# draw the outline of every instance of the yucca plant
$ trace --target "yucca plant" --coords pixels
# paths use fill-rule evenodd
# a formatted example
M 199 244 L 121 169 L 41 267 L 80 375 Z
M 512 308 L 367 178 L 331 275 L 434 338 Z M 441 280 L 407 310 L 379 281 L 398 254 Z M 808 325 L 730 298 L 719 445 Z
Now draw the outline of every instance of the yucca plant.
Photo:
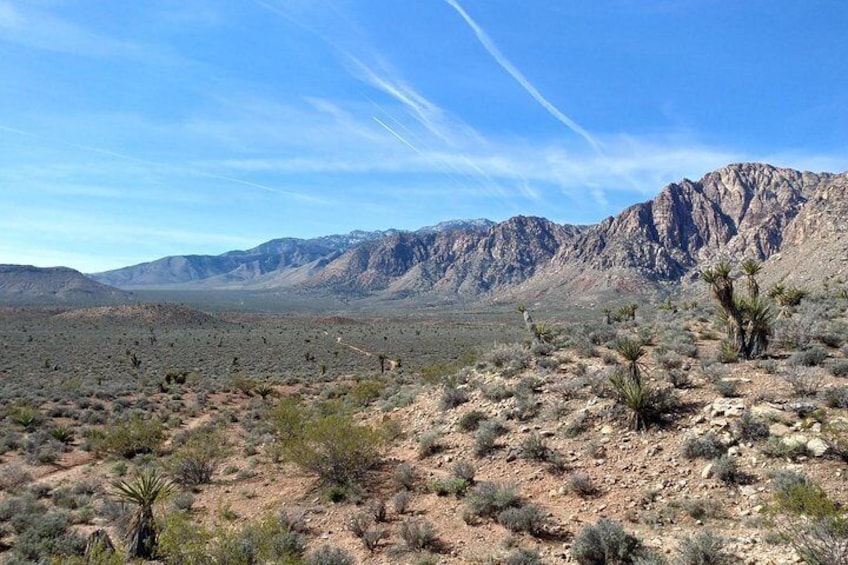
M 128 480 L 116 480 L 112 482 L 113 493 L 119 500 L 137 507 L 130 520 L 127 534 L 128 550 L 129 556 L 147 559 L 153 558 L 156 551 L 158 534 L 153 513 L 155 503 L 165 498 L 174 490 L 174 484 L 156 469 L 143 469 Z
M 22 405 L 13 409 L 10 414 L 11 420 L 16 424 L 22 427 L 24 431 L 29 432 L 33 431 L 41 421 L 42 418 L 40 413 L 33 407 L 26 405 Z
M 752 299 L 758 298 L 760 289 L 755 277 L 762 269 L 762 265 L 757 261 L 751 258 L 747 258 L 741 262 L 740 267 L 746 278 L 746 284 L 749 297 Z
M 637 383 L 641 383 L 641 373 L 642 369 L 639 360 L 645 353 L 645 349 L 640 341 L 628 338 L 622 338 L 617 341 L 615 345 L 615 349 L 624 359 L 627 363 L 627 371 L 630 378 Z
M 653 387 L 647 383 L 633 379 L 626 371 L 618 370 L 610 377 L 609 382 L 616 396 L 616 400 L 629 410 L 629 423 L 634 430 L 645 430 L 650 423 L 662 420 L 664 416 L 675 409 L 677 403 L 675 398 L 669 391 Z
M 747 321 L 747 332 L 748 340 L 746 344 L 746 358 L 755 358 L 761 356 L 766 352 L 769 342 L 769 338 L 772 334 L 772 312 L 767 302 L 758 298 L 753 297 L 740 300 L 739 309 L 743 312 L 744 317 Z

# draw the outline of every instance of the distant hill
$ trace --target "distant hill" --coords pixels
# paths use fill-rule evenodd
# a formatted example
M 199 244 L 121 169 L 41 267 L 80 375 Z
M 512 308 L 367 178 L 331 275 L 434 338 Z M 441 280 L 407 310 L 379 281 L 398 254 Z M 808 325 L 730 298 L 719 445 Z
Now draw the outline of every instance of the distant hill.
M 654 199 L 635 205 L 593 226 L 560 225 L 543 218 L 518 216 L 497 224 L 484 220 L 447 222 L 412 232 L 395 230 L 364 232 L 306 240 L 288 238 L 273 240 L 247 251 L 235 251 L 216 256 L 178 256 L 94 275 L 97 280 L 124 288 L 226 289 L 329 294 L 342 299 L 364 298 L 382 300 L 423 299 L 429 303 L 486 300 L 526 300 L 540 298 L 587 298 L 606 291 L 647 292 L 695 279 L 701 267 L 722 258 L 737 260 L 750 256 L 764 262 L 766 282 L 786 278 L 808 283 L 848 279 L 848 239 L 844 219 L 848 213 L 848 174 L 802 172 L 758 163 L 739 163 L 711 172 L 698 181 L 685 179 L 662 188 Z
M 41 268 L 21 265 L 0 265 L 0 304 L 49 304 L 62 305 L 69 304 L 78 305 L 111 304 L 133 300 L 131 294 L 116 288 L 96 282 L 77 271 L 66 267 Z

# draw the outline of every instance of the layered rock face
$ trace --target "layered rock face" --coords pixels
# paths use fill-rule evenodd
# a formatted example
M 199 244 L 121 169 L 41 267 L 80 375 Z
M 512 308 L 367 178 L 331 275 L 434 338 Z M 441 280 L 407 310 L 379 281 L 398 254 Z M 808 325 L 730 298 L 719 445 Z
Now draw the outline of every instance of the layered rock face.
M 561 263 L 578 262 L 596 269 L 616 267 L 633 269 L 650 277 L 663 280 L 678 280 L 700 264 L 723 257 L 753 257 L 763 261 L 781 249 L 789 227 L 811 199 L 841 178 L 844 183 L 845 175 L 815 174 L 757 164 L 737 164 L 712 172 L 696 183 L 687 179 L 667 186 L 653 200 L 630 207 L 615 218 L 609 218 L 588 230 L 570 246 L 560 251 L 556 260 Z

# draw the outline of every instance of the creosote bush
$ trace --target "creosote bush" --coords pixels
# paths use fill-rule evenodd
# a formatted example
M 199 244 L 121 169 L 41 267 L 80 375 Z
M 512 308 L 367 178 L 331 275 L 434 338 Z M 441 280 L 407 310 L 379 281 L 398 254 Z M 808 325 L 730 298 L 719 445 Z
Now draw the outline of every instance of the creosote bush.
M 174 442 L 180 444 L 170 459 L 169 468 L 175 481 L 183 485 L 190 486 L 205 484 L 211 481 L 212 476 L 221 461 L 229 452 L 226 437 L 218 428 L 210 426 L 203 426 L 190 431 Z
M 119 456 L 129 459 L 141 454 L 154 453 L 160 449 L 165 437 L 165 429 L 163 423 L 157 418 L 146 419 L 138 415 L 136 415 L 127 420 L 121 421 L 102 430 L 92 430 L 88 437 L 92 450 L 96 452 Z
M 270 417 L 283 453 L 284 458 L 317 475 L 326 486 L 351 487 L 357 485 L 381 460 L 383 438 L 378 431 L 355 422 L 351 416 L 337 405 L 325 405 L 322 410 L 309 409 L 295 400 L 285 400 L 272 410 Z

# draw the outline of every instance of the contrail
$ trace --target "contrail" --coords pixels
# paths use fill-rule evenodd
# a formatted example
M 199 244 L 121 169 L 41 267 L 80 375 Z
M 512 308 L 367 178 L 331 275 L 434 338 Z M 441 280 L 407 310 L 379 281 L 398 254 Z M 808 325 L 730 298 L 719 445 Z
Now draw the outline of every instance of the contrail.
M 468 14 L 455 0 L 444 0 L 448 5 L 455 9 L 475 34 L 482 45 L 501 67 L 505 70 L 542 106 L 555 118 L 584 139 L 596 152 L 601 153 L 600 146 L 593 136 L 575 121 L 564 114 L 553 104 L 544 97 L 538 90 L 503 54 L 488 35 Z
M 160 168 L 177 172 L 183 174 L 190 174 L 242 185 L 300 200 L 325 203 L 323 200 L 305 195 L 282 190 L 262 184 L 191 168 L 184 168 L 139 158 L 105 149 L 71 142 L 59 139 L 48 138 L 31 132 L 0 125 L 0 130 L 50 143 L 56 143 L 81 150 L 147 166 Z
M 375 116 L 372 116 L 372 119 L 384 129 L 401 142 L 423 157 L 424 156 L 423 152 L 393 129 L 386 124 L 381 120 Z

